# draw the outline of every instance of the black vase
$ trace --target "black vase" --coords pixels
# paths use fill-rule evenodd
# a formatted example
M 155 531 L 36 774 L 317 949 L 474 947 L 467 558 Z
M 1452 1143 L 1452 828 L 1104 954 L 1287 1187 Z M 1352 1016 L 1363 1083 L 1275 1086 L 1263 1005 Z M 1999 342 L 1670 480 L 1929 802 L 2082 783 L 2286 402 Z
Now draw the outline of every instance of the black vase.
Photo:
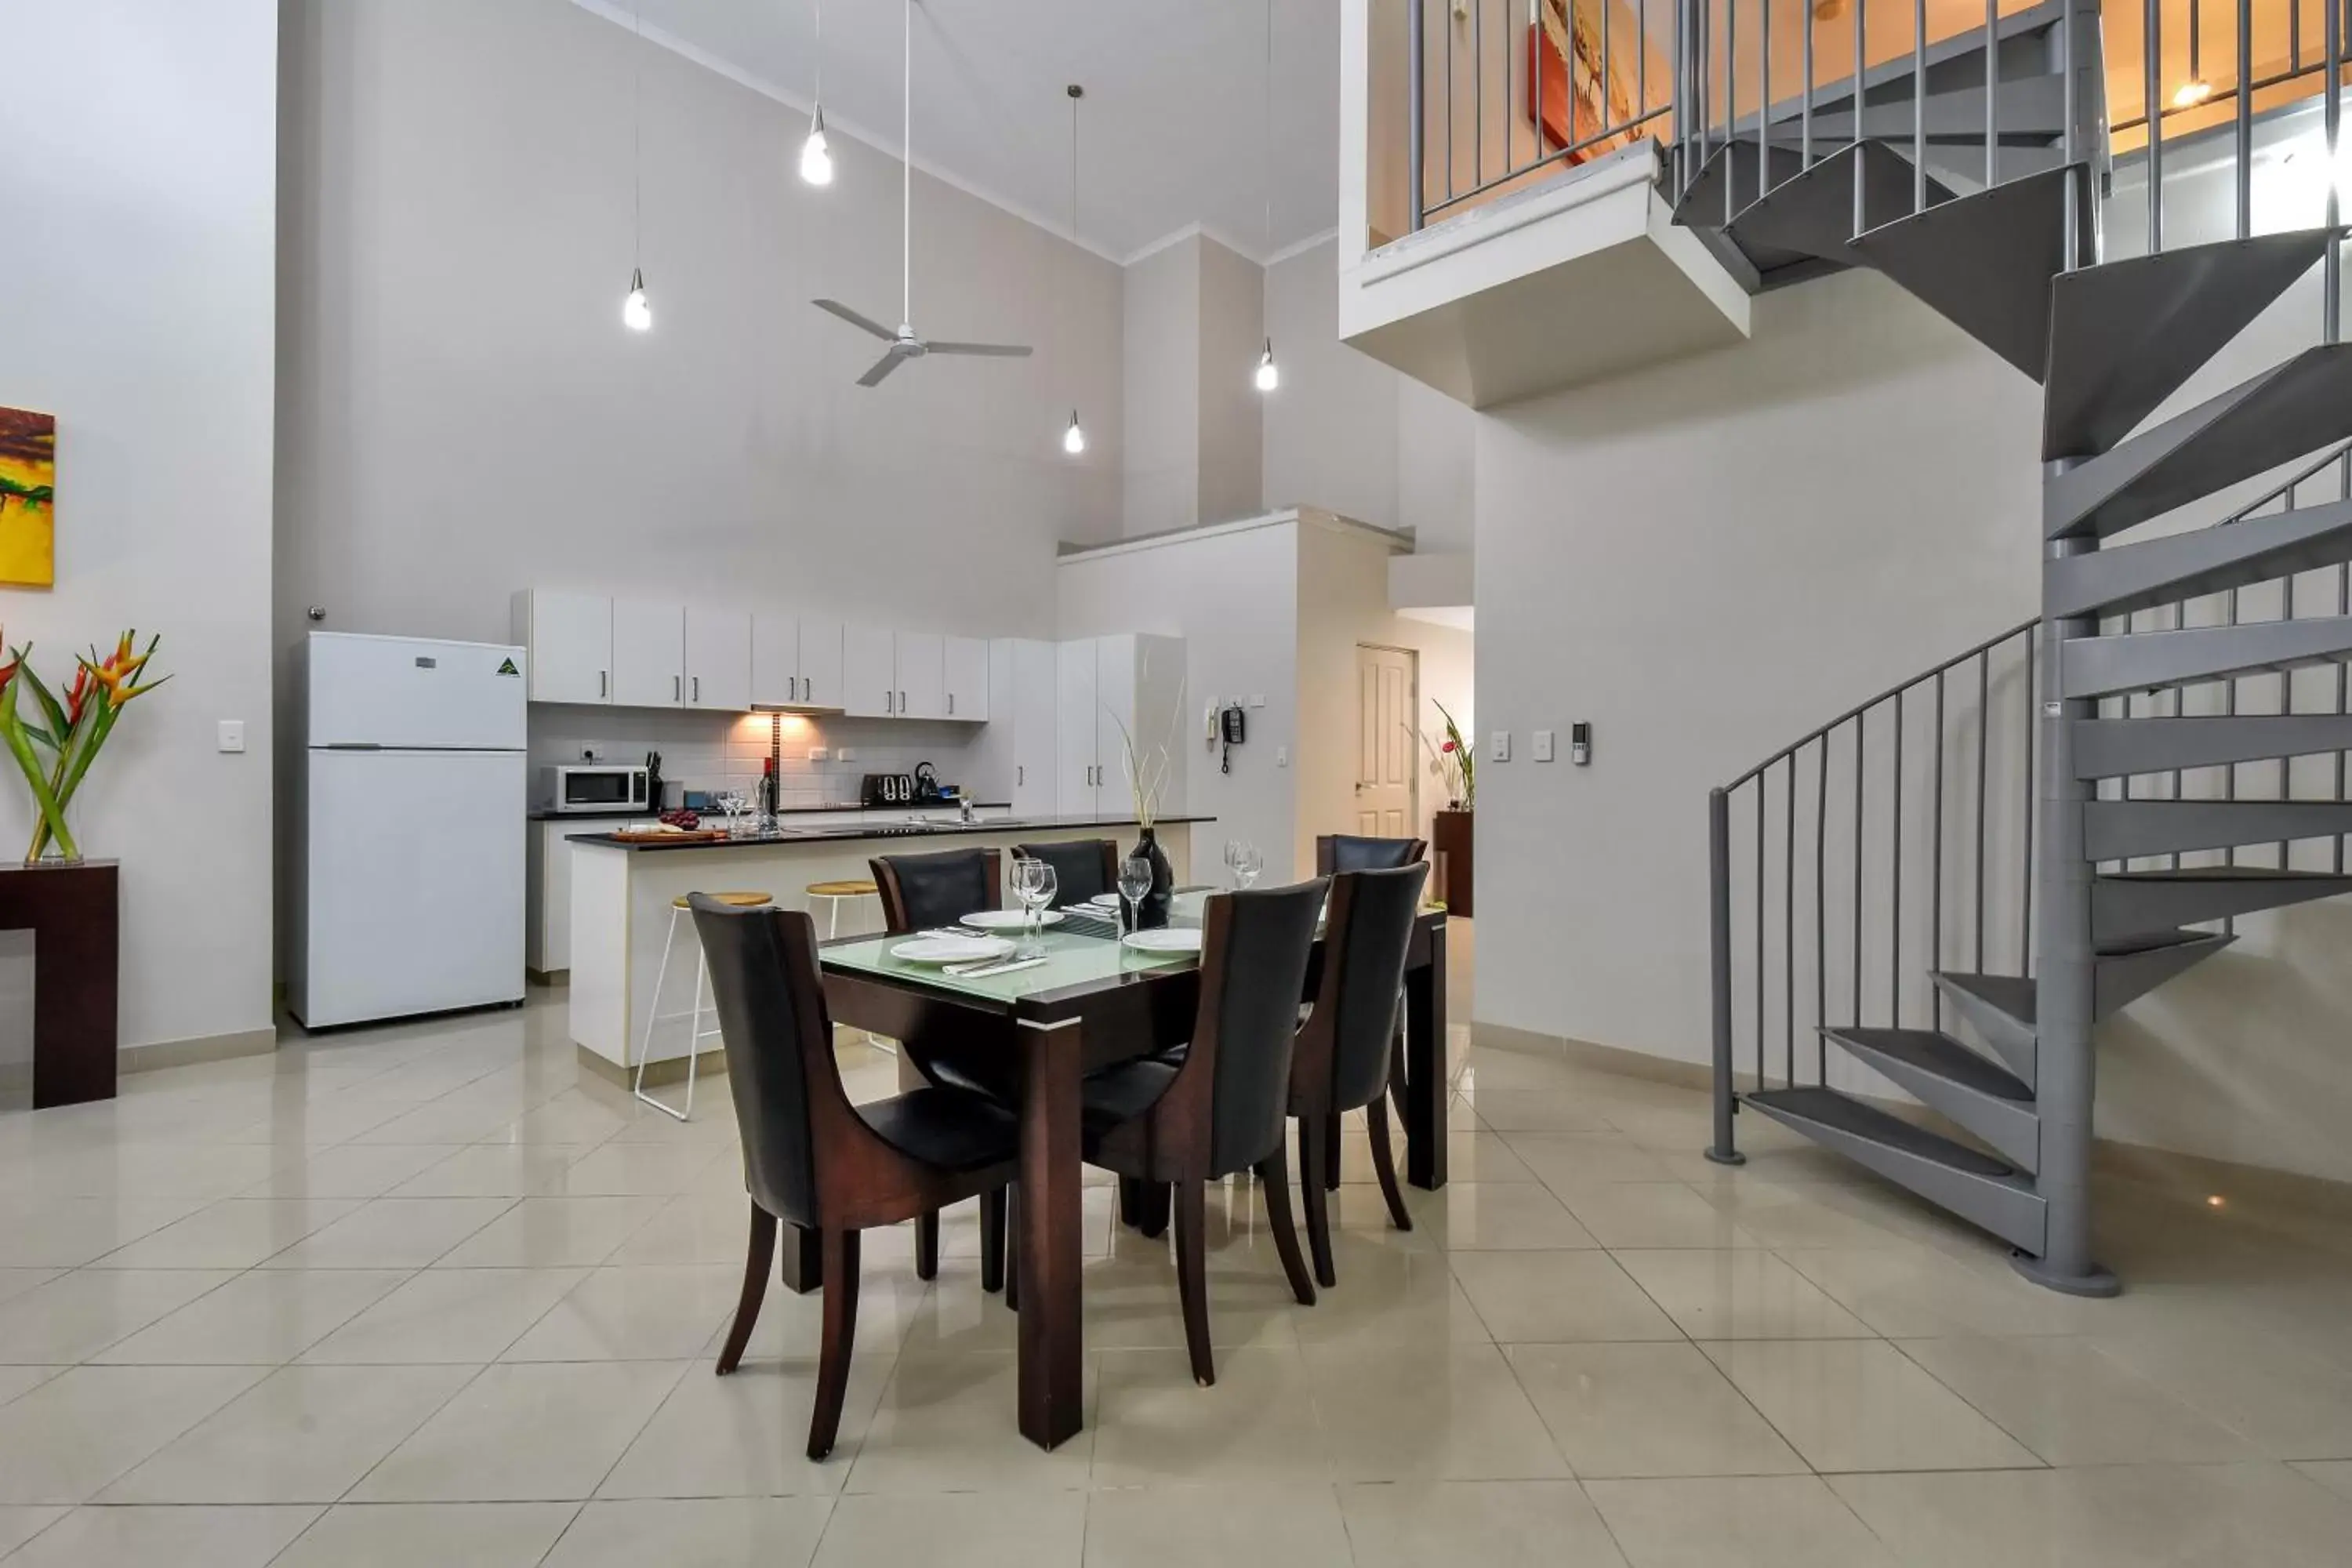
M 1143 827 L 1138 849 L 1150 862 L 1153 870 L 1150 889 L 1139 904 L 1137 921 L 1139 929 L 1165 928 L 1170 922 L 1173 891 L 1172 868 L 1157 841 L 1154 828 Z

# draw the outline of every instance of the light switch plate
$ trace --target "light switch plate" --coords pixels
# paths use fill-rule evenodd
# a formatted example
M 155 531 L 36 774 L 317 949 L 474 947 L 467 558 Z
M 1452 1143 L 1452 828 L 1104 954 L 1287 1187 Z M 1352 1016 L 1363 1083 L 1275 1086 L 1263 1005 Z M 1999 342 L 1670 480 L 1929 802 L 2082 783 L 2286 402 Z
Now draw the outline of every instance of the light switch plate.
M 1249 700 L 1248 706 L 1253 709 L 1264 709 L 1266 705 L 1266 697 L 1263 694 L 1252 694 Z
M 1276 768 L 1286 768 L 1288 762 L 1288 746 L 1277 746 L 1276 756 Z
M 1549 730 L 1536 730 L 1531 732 L 1532 759 L 1538 763 L 1549 763 L 1555 760 L 1555 731 Z
M 1490 760 L 1496 763 L 1507 763 L 1510 760 L 1511 747 L 1510 732 L 1507 730 L 1498 730 L 1492 732 L 1490 745 Z
M 813 763 L 823 763 L 828 761 L 831 753 L 828 748 L 822 746 L 815 746 L 807 749 L 806 760 Z
M 857 759 L 857 753 L 855 748 L 847 747 L 841 747 L 837 752 L 837 760 L 844 763 L 855 763 Z
M 237 720 L 223 720 L 218 722 L 217 750 L 226 753 L 242 753 L 246 749 L 245 722 Z

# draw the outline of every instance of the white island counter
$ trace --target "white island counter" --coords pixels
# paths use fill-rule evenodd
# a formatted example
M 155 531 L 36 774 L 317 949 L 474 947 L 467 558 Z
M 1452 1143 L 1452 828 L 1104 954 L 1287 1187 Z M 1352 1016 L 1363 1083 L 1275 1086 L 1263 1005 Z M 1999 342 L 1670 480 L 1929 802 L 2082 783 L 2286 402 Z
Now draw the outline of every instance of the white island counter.
M 782 908 L 808 909 L 805 888 L 821 881 L 870 879 L 869 858 L 1087 838 L 1114 837 L 1125 851 L 1139 837 L 1132 818 L 1036 816 L 962 823 L 928 823 L 914 830 L 873 825 L 785 831 L 768 837 L 681 845 L 628 843 L 590 831 L 567 839 L 571 866 L 570 1031 L 584 1060 L 614 1076 L 634 1068 L 670 925 L 673 900 L 689 892 L 762 891 Z M 698 948 L 681 928 L 648 1058 L 681 1077 L 676 1059 L 687 1055 Z M 1206 817 L 1162 818 L 1156 836 L 1181 884 L 1190 879 L 1190 827 Z M 841 934 L 878 929 L 878 904 L 869 900 L 843 912 Z M 706 1042 L 706 1058 L 717 1055 L 716 1038 Z M 826 935 L 820 904 L 818 937 Z

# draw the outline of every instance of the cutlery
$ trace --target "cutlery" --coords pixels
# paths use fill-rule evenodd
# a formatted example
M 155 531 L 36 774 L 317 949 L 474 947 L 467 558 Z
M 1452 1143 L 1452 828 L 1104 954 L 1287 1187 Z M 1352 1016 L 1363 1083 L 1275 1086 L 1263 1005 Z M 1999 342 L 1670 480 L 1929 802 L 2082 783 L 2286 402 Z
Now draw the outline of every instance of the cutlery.
M 987 977 L 1040 965 L 1048 961 L 1044 957 L 1001 962 L 992 960 L 980 966 L 965 965 L 947 965 L 944 972 L 956 977 L 970 978 Z

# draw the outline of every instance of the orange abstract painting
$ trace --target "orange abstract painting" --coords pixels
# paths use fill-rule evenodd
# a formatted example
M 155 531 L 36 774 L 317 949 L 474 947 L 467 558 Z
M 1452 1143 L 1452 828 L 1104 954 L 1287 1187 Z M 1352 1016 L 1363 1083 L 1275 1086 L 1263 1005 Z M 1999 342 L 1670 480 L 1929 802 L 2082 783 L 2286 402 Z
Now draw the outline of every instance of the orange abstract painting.
M 54 503 L 56 422 L 54 416 L 0 407 L 0 584 L 47 587 L 54 585 Z

